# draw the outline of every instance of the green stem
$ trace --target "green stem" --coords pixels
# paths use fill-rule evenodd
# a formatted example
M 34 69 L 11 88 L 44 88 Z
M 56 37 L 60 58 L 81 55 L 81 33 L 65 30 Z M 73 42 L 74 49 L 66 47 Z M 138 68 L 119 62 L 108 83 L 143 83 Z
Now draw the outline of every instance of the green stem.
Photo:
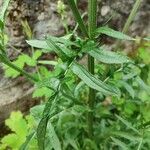
M 83 34 L 87 37 L 88 37 L 88 33 L 85 25 L 80 14 L 76 4 L 74 0 L 68 0 L 68 3 L 73 13 L 74 17 L 78 24 Z
M 21 69 L 15 65 L 4 56 L 2 55 L 0 55 L 0 61 L 7 65 L 8 66 L 19 72 L 23 75 L 26 76 L 26 77 L 34 82 L 37 82 L 39 80 L 33 77 L 33 76 L 29 74 L 25 71 Z
M 139 7 L 140 7 L 140 5 L 142 1 L 143 0 L 136 0 L 136 1 L 130 13 L 129 17 L 128 17 L 126 22 L 123 28 L 122 33 L 125 33 L 125 35 L 128 31 L 131 24 L 134 19 Z M 118 49 L 122 46 L 121 45 L 120 41 L 117 41 L 116 45 L 116 49 Z
M 136 13 L 137 13 L 138 9 L 139 8 L 142 1 L 143 0 L 136 0 L 136 1 L 129 16 L 124 26 L 122 31 L 123 33 L 127 33 L 128 29 L 129 29 L 130 25 L 135 17 Z
M 94 36 L 95 29 L 96 31 L 97 21 L 97 0 L 88 0 L 88 12 L 89 16 L 88 23 L 88 34 L 90 39 L 93 40 L 94 40 L 95 34 Z M 87 117 L 88 131 L 89 137 L 92 138 L 93 136 L 93 113 L 95 98 L 95 90 L 90 88 L 89 91 L 89 97 L 88 104 L 91 110 L 91 112 L 89 112 Z M 95 68 L 94 58 L 90 56 L 88 56 L 88 69 L 91 74 L 94 74 L 94 66 Z

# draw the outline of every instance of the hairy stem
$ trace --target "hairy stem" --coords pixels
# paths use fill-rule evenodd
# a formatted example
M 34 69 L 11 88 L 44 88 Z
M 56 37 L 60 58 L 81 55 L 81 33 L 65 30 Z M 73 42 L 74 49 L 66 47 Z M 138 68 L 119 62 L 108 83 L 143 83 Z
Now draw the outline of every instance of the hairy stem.
M 90 39 L 93 40 L 94 40 L 94 35 L 95 37 L 94 33 L 96 29 L 97 23 L 97 0 L 88 0 L 88 12 L 89 16 L 88 21 L 88 34 Z M 93 112 L 95 97 L 95 90 L 90 88 L 89 91 L 89 97 L 88 104 L 91 110 L 91 112 L 89 112 L 87 117 L 88 129 L 88 133 L 90 138 L 92 138 L 93 134 Z M 90 56 L 88 56 L 88 69 L 91 74 L 94 74 L 94 58 Z

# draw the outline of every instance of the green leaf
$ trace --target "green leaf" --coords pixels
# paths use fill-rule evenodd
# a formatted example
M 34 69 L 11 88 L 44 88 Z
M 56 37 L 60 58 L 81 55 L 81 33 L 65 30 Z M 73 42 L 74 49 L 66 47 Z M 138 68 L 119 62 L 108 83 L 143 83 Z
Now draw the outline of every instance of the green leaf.
M 46 37 L 49 39 L 49 38 L 56 42 L 58 44 L 62 44 L 68 47 L 69 46 L 73 46 L 73 45 L 77 47 L 79 47 L 79 45 L 77 43 L 70 41 L 69 37 L 70 38 L 70 36 L 68 37 L 69 36 L 58 37 L 50 36 Z
M 48 45 L 46 41 L 44 40 L 26 40 L 27 43 L 31 46 L 36 48 L 48 50 L 49 52 L 52 51 L 53 51 Z
M 60 80 L 59 79 L 50 77 L 50 78 L 43 79 L 43 80 L 36 83 L 39 88 L 43 87 L 47 87 L 53 90 L 57 90 L 58 85 L 60 84 Z
M 3 30 L 4 28 L 4 24 L 2 20 L 0 20 L 0 30 Z
M 150 86 L 149 86 L 138 76 L 135 78 L 140 87 L 146 91 L 146 93 L 147 91 L 149 95 L 150 87 Z
M 42 55 L 42 51 L 38 50 L 36 50 L 33 54 L 32 58 L 35 60 L 36 60 Z
M 127 126 L 125 127 L 129 127 L 128 128 L 133 130 L 135 132 L 139 134 L 139 131 L 135 128 L 133 127 L 131 123 L 121 117 L 117 115 L 115 115 L 117 118 L 118 119 L 125 125 Z
M 8 77 L 10 77 L 15 78 L 21 74 L 21 73 L 11 67 L 6 64 L 7 65 L 4 65 L 5 72 L 5 76 Z M 22 55 L 18 56 L 17 60 L 16 60 L 11 63 L 21 69 L 23 69 L 25 65 L 25 61 L 29 59 L 27 58 L 30 56 L 26 55 Z
M 25 142 L 20 140 L 22 139 L 18 139 L 21 137 L 19 137 L 15 134 L 9 134 L 6 136 L 1 140 L 2 144 L 2 145 L 6 145 L 6 148 L 8 146 L 12 149 L 17 149 L 21 146 L 22 142 Z
M 20 59 L 24 60 L 24 64 L 25 63 L 29 66 L 35 67 L 36 65 L 36 60 L 35 60 L 31 57 L 27 55 L 21 55 L 19 61 Z
M 13 131 L 17 134 L 22 134 L 20 135 L 26 136 L 27 132 L 27 124 L 25 120 L 24 121 L 22 113 L 18 111 L 19 112 L 12 112 L 10 118 L 5 121 L 5 124 Z
M 27 138 L 25 142 L 26 143 L 23 143 L 19 150 L 28 150 L 28 146 L 31 141 L 34 137 L 35 136 L 35 132 L 34 132 L 30 134 Z
M 48 138 L 50 146 L 55 150 L 61 150 L 61 145 L 57 135 L 54 129 L 54 128 L 50 122 L 49 122 L 47 127 L 48 131 Z
M 129 61 L 128 57 L 125 56 L 121 54 L 114 52 L 106 50 L 103 50 L 103 47 L 99 47 L 101 48 L 95 48 L 95 49 L 88 52 L 89 54 L 90 55 L 99 61 L 107 64 L 117 64 L 128 63 Z
M 70 50 L 64 46 L 60 47 L 56 42 L 55 44 L 55 40 L 54 42 L 51 38 L 48 38 L 46 41 L 49 47 L 54 50 L 55 53 L 63 60 L 67 60 L 67 58 L 72 56 L 72 54 Z
M 51 109 L 52 101 L 55 101 L 57 98 L 57 93 L 53 94 L 55 95 L 52 95 L 46 104 L 44 109 L 42 119 L 41 119 L 37 129 L 37 138 L 38 142 L 39 150 L 45 150 L 45 139 L 47 126 L 50 116 L 51 118 L 52 113 L 53 113 Z
M 75 1 L 73 0 L 68 0 L 68 3 L 70 7 L 71 8 L 76 21 L 78 23 L 81 30 L 86 37 L 88 37 L 88 35 L 86 27 L 82 19 L 76 4 L 75 5 Z
M 21 74 L 28 78 L 29 79 L 33 82 L 33 81 L 36 82 L 39 80 L 28 73 L 24 70 L 18 67 L 16 66 L 18 65 L 14 65 L 8 58 L 3 55 L 0 54 L 0 62 L 1 62 L 10 67 L 17 71 Z
M 111 136 L 112 141 L 123 150 L 129 150 L 129 149 L 126 144 L 119 140 L 119 139 L 112 137 Z
M 101 92 L 106 95 L 113 95 L 118 96 L 120 95 L 120 91 L 115 87 L 108 85 L 95 77 L 90 73 L 82 66 L 80 64 L 74 63 L 72 67 L 72 69 L 73 73 L 77 75 L 79 78 L 83 80 L 83 82 L 93 89 L 94 89 Z
M 124 33 L 117 31 L 114 30 L 110 28 L 106 27 L 101 27 L 97 29 L 96 32 L 98 34 L 104 34 L 111 37 L 118 39 L 125 40 L 135 40 L 135 39 L 130 37 L 130 36 L 124 34 Z
M 42 60 L 41 60 L 37 62 L 40 64 L 49 65 L 55 66 L 58 65 L 58 62 L 54 61 Z
M 148 38 L 144 38 L 144 40 L 149 41 L 150 41 L 150 37 L 146 37 Z
M 3 22 L 5 18 L 6 12 L 9 5 L 10 0 L 3 0 L 2 9 L 0 13 L 0 20 Z
M 44 97 L 49 98 L 51 96 L 52 92 L 53 91 L 46 87 L 43 87 L 35 89 L 32 95 L 33 98 L 38 98 L 39 97 L 43 98 Z
M 62 46 L 62 44 L 66 46 L 66 47 L 74 45 L 74 46 L 78 47 L 80 46 L 76 43 L 71 41 L 70 40 L 67 36 L 60 37 L 48 36 L 47 39 L 49 39 L 49 38 L 55 42 L 56 43 L 60 45 L 61 44 Z M 48 52 L 55 51 L 53 49 L 49 47 L 46 41 L 47 40 L 26 40 L 26 41 L 30 46 L 35 47 L 40 49 L 44 49 L 50 51 Z
M 115 131 L 111 133 L 113 134 L 113 135 L 118 137 L 118 136 L 129 140 L 135 142 L 140 142 L 141 140 L 141 138 L 139 136 L 135 135 L 136 136 L 129 134 L 131 133 L 119 131 Z
M 19 112 L 12 112 L 10 118 L 5 121 L 6 126 L 7 126 L 15 133 L 9 134 L 6 136 L 4 136 L 4 137 L 1 141 L 3 145 L 7 145 L 7 146 L 12 148 L 13 149 L 17 149 L 24 143 L 26 139 L 26 135 L 28 134 L 28 125 L 26 121 L 23 117 L 22 113 L 18 111 Z
M 126 82 L 122 80 L 123 81 L 119 81 L 119 82 L 128 92 L 133 99 L 135 96 L 135 92 L 131 85 L 130 85 Z
M 36 61 L 29 56 L 25 54 L 18 56 L 18 58 L 14 61 L 11 63 L 13 64 L 21 69 L 23 69 L 25 65 L 26 64 L 30 66 L 34 66 L 32 67 L 36 66 Z M 17 71 L 11 67 L 10 67 L 6 65 L 4 65 L 5 72 L 5 76 L 7 77 L 11 77 L 14 78 L 20 75 L 21 73 Z
M 83 41 L 82 52 L 88 52 L 92 50 L 95 50 L 96 46 L 96 43 L 94 41 L 90 40 L 89 40 L 84 43 Z

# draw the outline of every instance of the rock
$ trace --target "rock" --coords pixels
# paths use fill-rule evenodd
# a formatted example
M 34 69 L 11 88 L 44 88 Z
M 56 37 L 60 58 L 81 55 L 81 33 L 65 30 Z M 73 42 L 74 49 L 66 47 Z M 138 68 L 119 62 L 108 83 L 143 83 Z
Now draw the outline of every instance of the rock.
M 101 16 L 106 16 L 110 11 L 110 7 L 108 6 L 102 6 L 101 11 Z
M 27 113 L 29 109 L 40 102 L 39 99 L 32 99 L 32 93 L 34 89 L 32 85 L 28 82 L 22 78 L 20 78 L 16 80 L 9 80 L 4 78 L 0 78 L 0 128 L 2 128 L 4 124 L 5 119 L 8 118 L 11 112 L 14 111 L 20 110 L 21 111 L 24 113 Z M 0 135 L 1 137 L 1 132 Z

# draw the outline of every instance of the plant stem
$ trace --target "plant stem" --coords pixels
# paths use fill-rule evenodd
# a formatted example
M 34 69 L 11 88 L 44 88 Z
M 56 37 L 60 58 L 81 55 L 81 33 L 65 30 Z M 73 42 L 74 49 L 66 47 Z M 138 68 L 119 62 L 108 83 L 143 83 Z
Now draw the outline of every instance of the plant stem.
M 143 0 L 136 0 L 136 1 L 132 9 L 128 18 L 127 17 L 127 21 L 126 21 L 122 31 L 122 33 L 125 33 L 125 35 L 128 31 L 131 24 L 134 19 L 139 7 L 140 7 L 140 5 L 142 1 Z M 120 41 L 117 41 L 116 45 L 116 49 L 120 48 L 121 45 Z
M 124 26 L 122 31 L 123 33 L 127 33 L 127 32 L 129 28 L 131 23 L 135 17 L 136 14 L 138 9 L 139 8 L 142 1 L 143 0 L 136 0 L 136 1 L 129 16 Z
M 80 28 L 85 37 L 88 37 L 88 33 L 85 25 L 80 14 L 76 4 L 74 0 L 68 0 L 68 3 L 73 13 L 74 17 Z
M 34 82 L 37 82 L 39 80 L 37 79 L 25 71 L 16 66 L 4 56 L 0 54 L 0 61 L 4 63 L 6 65 L 21 73 L 22 75 L 26 76 L 26 77 Z
M 94 40 L 95 34 L 94 36 L 95 29 L 96 31 L 97 21 L 97 0 L 88 0 L 88 12 L 89 16 L 88 23 L 88 34 L 90 39 L 93 40 Z M 89 91 L 89 97 L 88 104 L 91 110 L 91 112 L 89 112 L 87 117 L 88 129 L 88 134 L 91 139 L 93 136 L 93 111 L 95 99 L 95 90 L 90 88 Z M 88 69 L 91 74 L 94 74 L 94 58 L 90 56 L 88 56 Z

